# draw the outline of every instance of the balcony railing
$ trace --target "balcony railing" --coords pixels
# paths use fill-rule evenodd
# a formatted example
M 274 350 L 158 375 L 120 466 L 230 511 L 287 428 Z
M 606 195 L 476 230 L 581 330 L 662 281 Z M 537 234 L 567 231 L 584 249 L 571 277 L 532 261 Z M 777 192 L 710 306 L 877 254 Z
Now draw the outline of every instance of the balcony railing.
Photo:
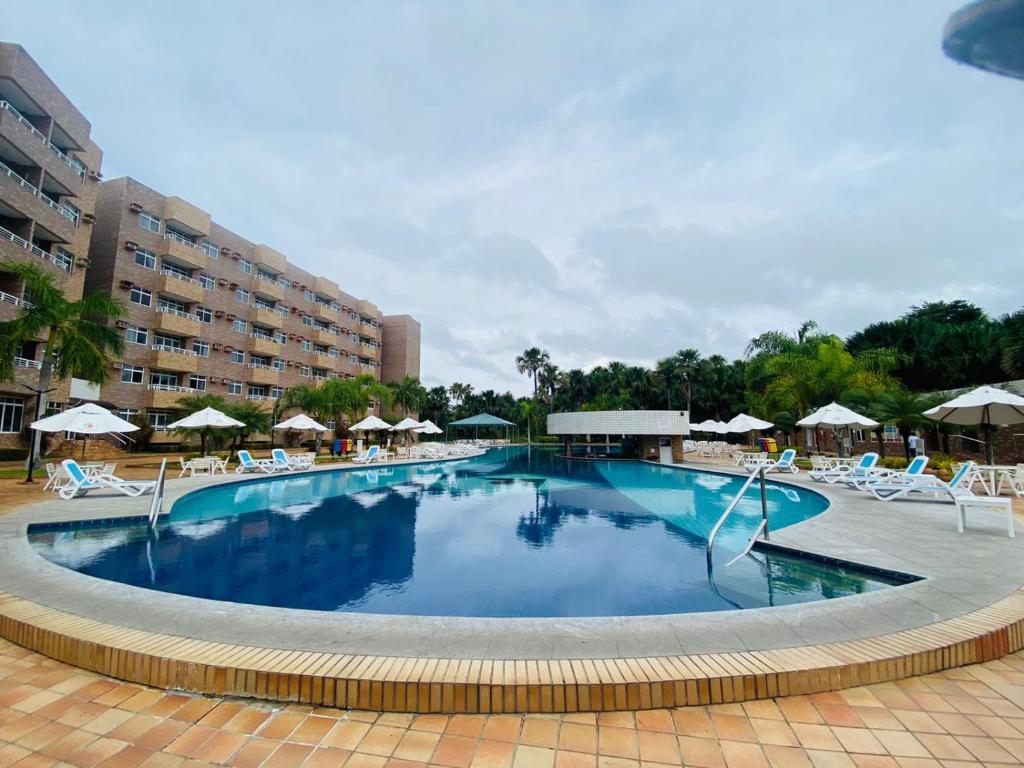
M 39 195 L 39 190 L 26 179 L 5 164 L 0 161 L 0 172 L 14 179 L 16 183 L 17 183 L 28 191 L 34 196 Z
M 166 275 L 190 284 L 196 285 L 200 285 L 196 280 L 190 277 L 182 275 L 174 270 L 163 268 L 160 272 L 161 275 Z
M 165 306 L 157 306 L 155 310 L 159 313 L 166 313 L 193 320 L 200 321 L 200 318 L 196 315 L 174 308 Z
M 41 362 L 20 357 L 14 357 L 14 365 L 18 367 L 36 369 L 41 369 Z
M 278 278 L 265 275 L 258 272 L 255 275 L 256 279 L 268 283 L 275 285 L 280 285 Z
M 0 291 L 0 303 L 8 303 L 17 306 L 22 306 L 26 309 L 34 308 L 35 305 L 16 296 Z
M 277 399 L 277 397 L 270 395 L 248 394 L 246 397 L 247 400 L 256 401 L 272 401 Z
M 287 318 L 289 314 L 289 312 L 287 308 L 283 306 L 276 306 L 273 311 L 280 316 Z
M 154 351 L 161 352 L 167 352 L 189 356 L 198 357 L 198 356 L 194 351 L 181 347 L 177 347 L 169 345 L 155 344 L 150 348 Z
M 86 167 L 79 160 L 68 155 L 55 145 L 12 105 L 6 101 L 0 100 L 0 108 L 7 110 L 9 112 L 37 138 L 43 142 L 49 149 L 74 170 L 80 177 L 84 178 L 86 174 Z
M 184 237 L 174 232 L 166 232 L 164 235 L 164 239 L 173 240 L 202 253 L 208 255 L 206 250 Z
M 39 199 L 56 210 L 62 215 L 69 220 L 77 227 L 79 220 L 79 212 L 73 208 L 64 204 L 59 203 L 40 191 L 38 194 Z
M 265 336 L 257 333 L 250 334 L 251 338 L 259 340 L 264 341 L 270 342 L 278 344 L 282 344 L 284 343 L 270 335 Z
M 262 363 L 257 363 L 251 362 L 246 366 L 251 369 L 255 369 L 275 371 L 280 370 L 269 365 Z
M 155 384 L 152 383 L 148 385 L 148 389 L 158 391 L 176 392 L 186 394 L 193 394 L 198 393 L 202 390 L 175 385 Z
M 76 227 L 78 224 L 79 214 L 75 209 L 55 201 L 33 185 L 27 180 L 4 163 L 0 162 L 0 172 L 8 176 L 32 195 L 38 198 L 45 204 L 55 209 L 62 215 L 69 219 Z
M 73 263 L 64 259 L 56 257 L 44 251 L 23 238 L 0 226 L 0 237 L 8 240 L 25 249 L 44 260 L 54 264 L 64 271 L 70 274 Z

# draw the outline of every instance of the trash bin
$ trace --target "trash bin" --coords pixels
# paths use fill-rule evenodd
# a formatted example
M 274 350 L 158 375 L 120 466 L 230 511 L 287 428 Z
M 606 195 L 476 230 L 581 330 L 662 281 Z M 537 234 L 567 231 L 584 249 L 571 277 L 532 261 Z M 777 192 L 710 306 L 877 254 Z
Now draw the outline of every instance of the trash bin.
M 346 438 L 340 439 L 341 445 L 341 449 L 342 453 L 350 453 L 352 449 L 351 445 L 353 440 Z
M 762 450 L 771 453 L 778 453 L 778 446 L 777 442 L 774 438 L 766 437 L 762 438 L 763 444 Z

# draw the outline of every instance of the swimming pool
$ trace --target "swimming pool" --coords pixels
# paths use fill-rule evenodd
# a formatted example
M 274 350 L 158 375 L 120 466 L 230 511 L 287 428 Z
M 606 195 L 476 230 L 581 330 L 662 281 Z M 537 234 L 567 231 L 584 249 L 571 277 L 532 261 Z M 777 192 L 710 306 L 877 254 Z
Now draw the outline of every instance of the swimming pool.
M 29 541 L 38 553 L 54 563 L 94 577 L 165 592 L 231 602 L 315 610 L 429 616 L 524 617 L 621 616 L 725 610 L 807 602 L 882 589 L 905 579 L 758 548 L 729 567 L 723 565 L 748 538 L 760 519 L 760 500 L 752 492 L 719 535 L 713 580 L 705 564 L 706 535 L 743 481 L 728 475 L 627 461 L 564 461 L 550 449 L 513 447 L 489 450 L 485 455 L 456 461 L 292 475 L 210 487 L 182 496 L 152 535 L 142 519 L 30 526 Z M 821 495 L 774 482 L 768 488 L 769 522 L 773 531 L 823 512 L 828 503 Z

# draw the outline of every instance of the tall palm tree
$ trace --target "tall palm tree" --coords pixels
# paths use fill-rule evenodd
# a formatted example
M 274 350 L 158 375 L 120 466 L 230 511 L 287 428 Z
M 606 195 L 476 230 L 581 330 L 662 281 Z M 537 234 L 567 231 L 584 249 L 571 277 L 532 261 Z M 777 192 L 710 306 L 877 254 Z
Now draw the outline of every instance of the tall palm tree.
M 556 391 L 558 387 L 560 370 L 557 366 L 549 362 L 545 362 L 538 371 L 537 375 L 539 386 L 543 389 L 548 400 L 549 405 L 553 404 Z
M 449 386 L 448 391 L 453 402 L 457 408 L 463 401 L 473 393 L 473 387 L 471 384 L 456 382 Z
M 518 404 L 518 417 L 520 422 L 525 422 L 527 430 L 527 443 L 532 443 L 532 423 L 536 420 L 538 409 L 535 401 L 523 398 Z
M 1006 373 L 1015 377 L 1024 377 L 1024 308 L 1010 315 L 1005 316 L 1001 319 L 1002 331 L 1002 366 Z
M 270 431 L 271 427 L 270 413 L 263 407 L 253 402 L 246 402 L 235 404 L 227 406 L 226 413 L 230 416 L 242 422 L 246 426 L 233 429 L 236 438 L 236 450 L 242 447 L 246 438 L 251 434 L 264 434 Z
M 402 409 L 403 415 L 407 417 L 411 411 L 419 411 L 428 394 L 419 379 L 406 374 L 402 380 L 389 383 L 392 401 Z
M 911 459 L 909 438 L 913 430 L 928 423 L 928 419 L 921 414 L 935 404 L 934 399 L 902 388 L 897 388 L 884 393 L 875 400 L 871 415 L 880 423 L 896 426 L 903 440 L 906 459 Z
M 37 386 L 37 413 L 44 413 L 53 381 L 79 377 L 95 385 L 110 379 L 112 365 L 123 352 L 123 340 L 116 329 L 107 324 L 109 320 L 121 317 L 124 313 L 123 305 L 106 295 L 95 293 L 76 301 L 69 301 L 54 281 L 53 277 L 34 264 L 12 262 L 0 264 L 0 270 L 24 283 L 26 300 L 18 318 L 0 324 L 0 380 L 11 382 L 15 377 L 14 357 L 20 357 L 24 344 L 46 337 Z M 38 455 L 41 433 L 33 432 L 30 461 Z
M 214 394 L 197 395 L 182 397 L 177 400 L 176 410 L 182 418 L 209 407 L 227 413 L 228 409 L 226 402 L 221 396 Z M 207 455 L 207 450 L 210 427 L 193 429 L 185 428 L 176 431 L 187 433 L 199 432 L 200 438 L 202 455 Z
M 534 392 L 532 396 L 537 397 L 538 387 L 537 374 L 544 364 L 550 362 L 550 356 L 548 352 L 537 347 L 533 347 L 526 350 L 520 355 L 516 357 L 516 366 L 519 373 L 528 375 L 532 378 Z

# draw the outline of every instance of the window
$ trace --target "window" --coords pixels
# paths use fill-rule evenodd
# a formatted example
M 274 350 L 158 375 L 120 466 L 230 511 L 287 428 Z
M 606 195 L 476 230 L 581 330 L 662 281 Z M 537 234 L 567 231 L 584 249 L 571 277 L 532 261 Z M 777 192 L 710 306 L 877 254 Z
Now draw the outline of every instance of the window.
M 158 308 L 160 309 L 169 311 L 176 314 L 187 315 L 187 306 L 185 303 L 166 298 L 161 295 L 158 299 Z
M 134 260 L 137 265 L 144 267 L 148 269 L 155 270 L 156 266 L 156 256 L 154 253 L 141 249 L 135 250 Z
M 248 397 L 251 399 L 261 399 L 267 397 L 267 387 L 260 385 L 248 385 Z
M 261 327 L 254 325 L 252 333 L 253 337 L 269 341 L 273 340 L 273 336 L 271 332 Z
M 272 362 L 272 368 L 277 371 L 283 371 L 285 368 L 285 361 L 279 358 L 275 358 Z
M 48 401 L 45 410 L 45 415 L 48 416 L 63 412 L 65 405 L 64 403 L 57 401 Z
M 150 387 L 163 389 L 178 388 L 180 381 L 178 374 L 163 372 L 151 372 Z
M 74 255 L 59 246 L 57 246 L 53 255 L 55 263 L 64 271 L 70 275 L 72 272 L 74 261 Z
M 210 342 L 196 339 L 192 344 L 192 350 L 198 357 L 208 357 L 210 353 Z
M 216 260 L 218 260 L 220 252 L 219 246 L 210 242 L 204 242 L 199 245 L 200 250 L 204 251 L 209 258 Z
M 278 344 L 285 345 L 287 341 L 287 336 L 284 332 L 280 331 L 275 331 L 273 335 L 274 341 L 276 341 Z
M 207 377 L 204 375 L 194 374 L 190 375 L 188 384 L 189 388 L 204 392 L 207 388 Z
M 204 273 L 199 273 L 198 280 L 203 289 L 212 290 L 216 288 L 216 282 L 215 278 L 208 274 Z
M 244 364 L 244 352 L 240 350 L 231 350 L 230 355 L 230 359 L 232 363 L 239 364 Z
M 287 289 L 291 287 L 291 281 L 283 275 L 279 275 L 277 281 L 280 286 Z
M 213 322 L 213 311 L 207 308 L 198 306 L 195 309 L 195 314 L 201 322 L 209 324 Z
M 129 422 L 139 414 L 139 409 L 126 408 L 122 408 L 114 411 L 117 416 Z
M 313 327 L 315 323 L 312 317 L 308 315 L 303 315 L 302 320 L 304 325 L 308 326 Z
M 148 343 L 148 329 L 130 325 L 125 330 L 125 340 L 129 343 L 139 344 L 144 345 Z
M 239 259 L 238 263 L 238 267 L 241 272 L 248 274 L 252 274 L 252 264 L 249 260 L 243 259 Z
M 358 359 L 356 355 L 352 353 L 348 353 L 348 362 L 352 364 L 356 364 L 358 361 Z
M 173 239 L 186 244 L 193 245 L 195 244 L 195 237 L 180 230 L 174 228 L 169 225 L 165 227 L 166 234 Z
M 332 358 L 337 359 L 339 355 L 337 349 L 333 347 L 331 347 L 328 351 L 328 356 Z
M 333 433 L 336 428 L 336 422 L 333 420 L 328 420 L 325 425 L 327 428 L 329 433 Z
M 21 431 L 24 411 L 24 399 L 16 397 L 2 396 L 0 399 L 0 432 L 7 433 L 17 433 Z
M 274 274 L 257 267 L 257 276 L 265 281 L 273 283 L 277 283 L 277 276 Z
M 174 419 L 172 413 L 165 411 L 153 411 L 151 410 L 147 412 L 147 416 L 150 426 L 156 431 L 167 431 L 167 425 L 171 423 Z
M 310 340 L 304 339 L 301 342 L 301 346 L 302 350 L 307 352 L 312 350 L 312 344 Z
M 305 364 L 300 364 L 299 375 L 302 377 L 311 377 L 311 370 L 310 366 Z
M 140 227 L 155 233 L 160 233 L 160 220 L 161 219 L 148 212 L 144 211 L 139 214 L 138 221 Z
M 240 288 L 235 290 L 235 296 L 236 300 L 244 304 L 248 304 L 250 300 L 250 294 L 248 290 L 242 289 Z
M 152 305 L 152 294 L 150 291 L 137 287 L 132 287 L 129 296 L 130 302 L 135 303 L 139 305 L 148 307 Z
M 237 380 L 229 380 L 228 384 L 228 388 L 227 392 L 231 395 L 242 395 L 242 382 Z
M 178 337 L 165 335 L 157 332 L 154 336 L 154 346 L 161 347 L 167 349 L 174 349 L 179 350 L 184 349 L 183 340 Z
M 313 292 L 307 289 L 303 291 L 303 295 L 304 299 L 311 302 L 315 300 L 315 296 Z
M 130 365 L 123 365 L 121 373 L 121 383 L 142 384 L 144 380 L 144 368 Z
M 242 319 L 235 319 L 233 322 L 233 330 L 240 333 L 247 333 L 247 321 Z
M 254 302 L 255 306 L 265 310 L 274 311 L 274 303 L 270 301 L 259 296 L 254 296 Z
M 275 399 L 282 397 L 284 393 L 284 388 L 280 386 L 272 386 L 270 392 L 270 396 Z
M 191 279 L 191 271 L 171 262 L 163 261 L 161 272 L 166 274 L 170 274 L 177 277 L 187 279 Z

